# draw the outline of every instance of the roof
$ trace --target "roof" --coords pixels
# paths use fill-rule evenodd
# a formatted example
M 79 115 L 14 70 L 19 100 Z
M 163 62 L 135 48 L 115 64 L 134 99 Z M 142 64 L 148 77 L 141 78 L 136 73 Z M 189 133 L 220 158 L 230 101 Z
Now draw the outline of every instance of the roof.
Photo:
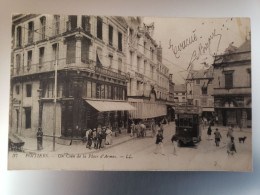
M 222 55 L 217 56 L 216 55 L 214 64 L 219 64 L 235 62 L 242 61 L 250 61 L 251 59 L 251 39 L 247 40 L 239 47 L 238 48 L 233 46 L 232 43 L 229 46 L 225 51 L 226 52 Z
M 203 70 L 204 69 L 200 70 L 194 70 L 190 71 L 189 76 L 188 74 L 187 79 L 204 79 L 213 78 L 213 68 L 212 65 L 209 69 Z
M 174 92 L 186 92 L 186 85 L 184 84 L 178 84 L 180 85 L 175 85 L 174 90 Z

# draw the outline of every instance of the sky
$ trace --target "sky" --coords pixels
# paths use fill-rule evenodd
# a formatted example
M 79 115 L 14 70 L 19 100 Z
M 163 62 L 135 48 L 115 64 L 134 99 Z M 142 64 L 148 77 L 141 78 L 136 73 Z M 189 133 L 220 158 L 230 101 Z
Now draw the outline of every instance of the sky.
M 184 82 L 188 72 L 191 68 L 195 70 L 202 69 L 208 69 L 214 60 L 213 56 L 223 54 L 226 48 L 231 44 L 236 47 L 238 47 L 249 37 L 248 35 L 250 31 L 250 18 L 168 18 L 148 17 L 144 17 L 144 23 L 149 24 L 154 23 L 154 29 L 152 36 L 159 45 L 161 43 L 163 50 L 163 62 L 170 69 L 170 73 L 173 73 L 173 81 L 177 84 L 185 83 Z

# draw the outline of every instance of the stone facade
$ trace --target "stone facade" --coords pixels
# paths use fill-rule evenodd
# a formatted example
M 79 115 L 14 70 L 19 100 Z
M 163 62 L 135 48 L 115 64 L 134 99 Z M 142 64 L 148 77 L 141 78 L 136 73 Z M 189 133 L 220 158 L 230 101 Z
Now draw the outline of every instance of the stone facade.
M 240 127 L 251 127 L 252 114 L 251 103 L 252 99 L 251 92 L 251 40 L 247 40 L 238 48 L 227 48 L 227 49 L 224 55 L 216 56 L 213 66 L 214 66 L 214 97 L 215 111 L 217 114 L 220 124 L 227 125 L 236 125 Z
M 118 112 L 95 113 L 94 119 L 89 113 L 90 107 L 85 101 L 87 99 L 118 101 L 126 102 L 128 77 L 127 73 L 126 60 L 127 24 L 124 18 L 120 17 L 109 17 L 85 16 L 79 15 L 75 16 L 59 15 L 17 15 L 13 17 L 13 37 L 11 75 L 11 85 L 10 128 L 11 132 L 35 137 L 38 127 L 42 127 L 44 134 L 51 135 L 53 130 L 54 96 L 55 92 L 54 79 L 54 72 L 56 62 L 57 64 L 57 79 L 56 136 L 83 136 L 86 128 L 92 128 L 96 125 L 90 121 L 98 121 L 101 125 L 105 125 L 105 117 L 110 117 L 113 124 L 117 126 L 125 119 L 126 113 L 122 111 Z
M 201 114 L 207 118 L 211 118 L 214 111 L 214 100 L 213 95 L 212 97 L 214 91 L 213 78 L 213 67 L 208 68 L 210 69 L 204 70 L 194 70 L 190 71 L 188 76 L 186 80 L 187 84 L 187 100 L 188 104 L 196 106 L 200 107 L 199 108 L 200 114 Z

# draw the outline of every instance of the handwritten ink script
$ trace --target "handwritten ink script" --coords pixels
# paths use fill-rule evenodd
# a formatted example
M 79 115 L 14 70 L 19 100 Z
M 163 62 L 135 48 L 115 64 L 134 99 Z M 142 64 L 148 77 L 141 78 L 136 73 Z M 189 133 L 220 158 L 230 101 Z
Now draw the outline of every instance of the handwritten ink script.
M 215 55 L 217 54 L 215 53 L 217 52 L 212 53 L 211 48 L 211 44 L 214 39 L 218 39 L 217 42 L 217 44 L 216 51 L 218 51 L 220 42 L 221 40 L 222 35 L 217 33 L 215 28 L 213 31 L 207 39 L 207 42 L 203 44 L 201 42 L 198 47 L 198 48 L 193 51 L 192 54 L 189 64 L 188 69 L 195 61 L 200 59 L 200 57 L 208 52 L 209 55 L 213 57 Z
M 188 38 L 187 38 L 177 45 L 175 45 L 173 44 L 171 38 L 169 42 L 169 48 L 167 49 L 171 49 L 175 57 L 178 58 L 180 57 L 180 52 L 181 52 L 187 48 L 195 42 L 197 41 L 197 37 L 195 33 L 194 33 Z
M 188 68 L 197 60 L 199 60 L 201 56 L 207 53 L 211 56 L 213 57 L 216 53 L 218 51 L 222 35 L 217 33 L 215 28 L 206 39 L 206 42 L 204 43 L 199 43 L 198 46 L 192 53 L 188 67 Z M 175 58 L 179 59 L 184 50 L 188 48 L 195 43 L 198 42 L 197 34 L 193 31 L 193 34 L 189 37 L 180 42 L 178 45 L 174 45 L 172 39 L 169 40 L 169 48 L 167 49 L 171 49 L 173 53 Z M 213 40 L 216 40 L 217 44 L 215 52 L 212 52 L 212 45 Z M 199 37 L 202 38 L 202 37 L 203 36 Z

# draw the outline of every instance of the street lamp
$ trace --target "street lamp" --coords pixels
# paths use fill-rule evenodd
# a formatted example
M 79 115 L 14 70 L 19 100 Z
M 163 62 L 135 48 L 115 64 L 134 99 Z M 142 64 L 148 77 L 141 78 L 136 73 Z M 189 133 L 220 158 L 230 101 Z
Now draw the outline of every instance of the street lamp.
M 39 100 L 39 112 L 38 127 L 37 136 L 36 134 L 37 138 L 37 150 L 42 150 L 43 146 L 42 148 L 42 140 L 43 136 L 42 127 L 42 104 L 41 100 L 42 96 L 42 89 L 39 89 L 37 90 L 39 99 L 38 102 Z

